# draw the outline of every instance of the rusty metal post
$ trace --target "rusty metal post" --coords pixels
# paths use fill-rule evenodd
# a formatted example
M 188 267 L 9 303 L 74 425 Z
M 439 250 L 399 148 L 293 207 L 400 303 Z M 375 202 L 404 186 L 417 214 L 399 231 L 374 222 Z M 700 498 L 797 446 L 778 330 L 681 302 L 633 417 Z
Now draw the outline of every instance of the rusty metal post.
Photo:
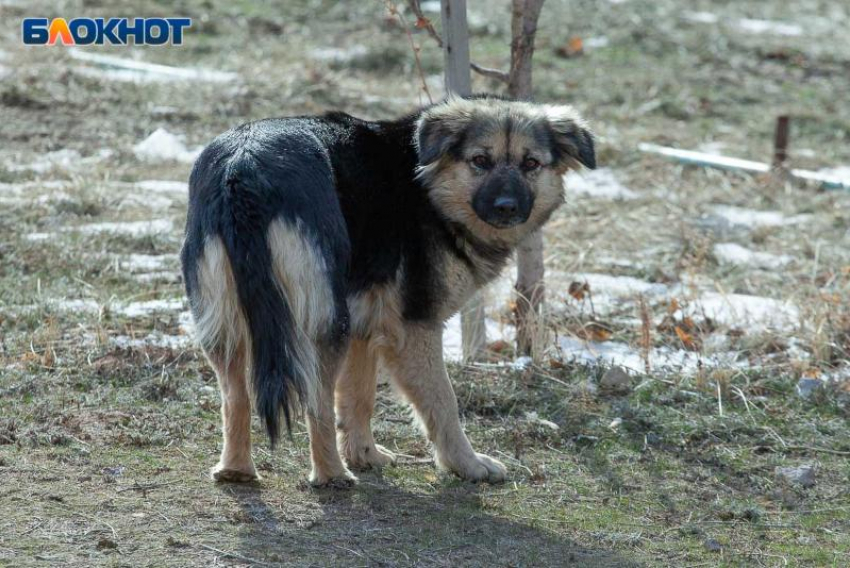
M 772 166 L 778 169 L 785 169 L 788 155 L 789 129 L 789 116 L 785 115 L 777 117 L 774 140 L 774 150 Z

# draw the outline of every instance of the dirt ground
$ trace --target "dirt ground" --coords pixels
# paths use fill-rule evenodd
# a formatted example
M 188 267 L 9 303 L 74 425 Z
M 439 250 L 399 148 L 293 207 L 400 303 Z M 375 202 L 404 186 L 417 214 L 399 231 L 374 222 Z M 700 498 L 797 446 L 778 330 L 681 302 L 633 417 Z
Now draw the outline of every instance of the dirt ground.
M 847 175 L 850 167 L 850 8 L 839 2 L 722 1 L 546 0 L 535 54 L 535 89 L 538 100 L 575 104 L 598 133 L 600 171 L 567 181 L 567 202 L 546 230 L 549 305 L 540 349 L 532 363 L 516 360 L 509 343 L 509 275 L 488 294 L 493 361 L 450 367 L 466 428 L 476 448 L 506 462 L 511 480 L 500 486 L 470 485 L 438 471 L 406 405 L 382 385 L 374 424 L 377 440 L 403 456 L 397 466 L 363 474 L 354 490 L 312 490 L 305 482 L 309 461 L 304 424 L 272 452 L 257 423 L 255 457 L 264 479 L 253 485 L 214 485 L 207 476 L 220 448 L 217 387 L 191 337 L 177 261 L 185 213 L 186 183 L 194 152 L 223 130 L 250 119 L 342 109 L 367 118 L 395 117 L 427 101 L 404 28 L 382 2 L 155 0 L 140 8 L 128 0 L 0 0 L 0 566 L 850 566 L 850 236 L 850 194 L 809 185 L 683 166 L 637 150 L 642 141 L 769 161 L 774 119 L 791 114 L 793 166 Z M 20 18 L 35 16 L 189 16 L 194 23 L 182 47 L 23 48 Z M 486 66 L 504 67 L 508 57 L 509 2 L 469 2 L 473 59 Z M 441 97 L 441 52 L 423 33 L 413 30 L 430 96 Z M 189 69 L 190 78 L 122 69 L 86 56 L 87 52 Z M 500 84 L 475 76 L 475 90 L 500 92 Z M 583 40 L 583 54 L 572 54 L 574 36 Z

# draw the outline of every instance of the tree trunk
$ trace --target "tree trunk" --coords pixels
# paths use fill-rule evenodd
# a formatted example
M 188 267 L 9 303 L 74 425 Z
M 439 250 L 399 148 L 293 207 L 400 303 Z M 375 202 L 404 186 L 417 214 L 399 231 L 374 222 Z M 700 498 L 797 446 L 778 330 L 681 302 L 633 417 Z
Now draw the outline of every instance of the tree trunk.
M 518 296 L 516 305 L 517 339 L 517 349 L 520 354 L 527 355 L 532 353 L 535 337 L 539 337 L 539 316 L 545 293 L 544 284 L 543 243 L 541 231 L 535 231 L 519 245 L 517 255 L 518 274 L 515 287 Z M 537 24 L 544 0 L 512 0 L 512 13 L 511 28 L 512 32 L 511 61 L 508 84 L 509 95 L 516 100 L 531 100 L 533 95 L 532 86 L 532 61 Z
M 441 10 L 445 64 L 446 91 L 462 96 L 471 94 L 470 59 L 469 54 L 469 35 L 466 14 L 466 0 L 441 0 Z M 461 325 L 463 358 L 467 361 L 480 359 L 486 347 L 486 331 L 483 301 L 480 294 L 476 294 L 461 310 Z

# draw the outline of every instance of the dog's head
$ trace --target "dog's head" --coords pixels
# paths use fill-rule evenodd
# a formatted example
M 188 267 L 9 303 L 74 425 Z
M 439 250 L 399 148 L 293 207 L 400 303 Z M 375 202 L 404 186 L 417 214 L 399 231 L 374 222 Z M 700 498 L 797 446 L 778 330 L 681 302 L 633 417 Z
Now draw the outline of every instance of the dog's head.
M 478 238 L 514 244 L 528 233 L 540 227 L 563 201 L 563 173 L 579 167 L 596 168 L 593 137 L 575 110 L 568 106 L 541 105 L 490 98 L 452 99 L 424 110 L 416 126 L 415 139 L 419 160 L 418 175 L 428 189 L 431 200 L 445 217 L 462 225 Z

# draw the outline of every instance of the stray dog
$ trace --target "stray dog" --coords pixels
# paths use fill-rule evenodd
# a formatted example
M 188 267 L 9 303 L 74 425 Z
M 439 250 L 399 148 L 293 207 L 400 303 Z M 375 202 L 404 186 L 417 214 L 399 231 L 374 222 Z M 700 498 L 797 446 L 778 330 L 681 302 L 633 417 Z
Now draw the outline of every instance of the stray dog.
M 220 460 L 211 473 L 216 481 L 246 482 L 259 478 L 252 459 L 250 434 L 251 398 L 274 445 L 282 418 L 288 429 L 295 411 L 306 409 L 312 460 L 311 484 L 338 485 L 356 481 L 349 469 L 384 467 L 395 459 L 391 452 L 375 443 L 370 426 L 376 391 L 376 365 L 383 360 L 396 386 L 412 404 L 435 451 L 437 464 L 468 480 L 499 482 L 507 477 L 503 463 L 474 451 L 460 425 L 457 402 L 442 357 L 442 325 L 479 289 L 499 273 L 519 241 L 542 226 L 563 201 L 562 175 L 570 168 L 595 168 L 594 140 L 574 108 L 479 97 L 451 98 L 396 121 L 368 122 L 337 111 L 322 116 L 259 120 L 233 129 L 216 138 L 199 157 L 192 170 L 185 241 L 181 256 L 185 284 L 200 343 L 217 374 L 222 396 L 223 446 Z

